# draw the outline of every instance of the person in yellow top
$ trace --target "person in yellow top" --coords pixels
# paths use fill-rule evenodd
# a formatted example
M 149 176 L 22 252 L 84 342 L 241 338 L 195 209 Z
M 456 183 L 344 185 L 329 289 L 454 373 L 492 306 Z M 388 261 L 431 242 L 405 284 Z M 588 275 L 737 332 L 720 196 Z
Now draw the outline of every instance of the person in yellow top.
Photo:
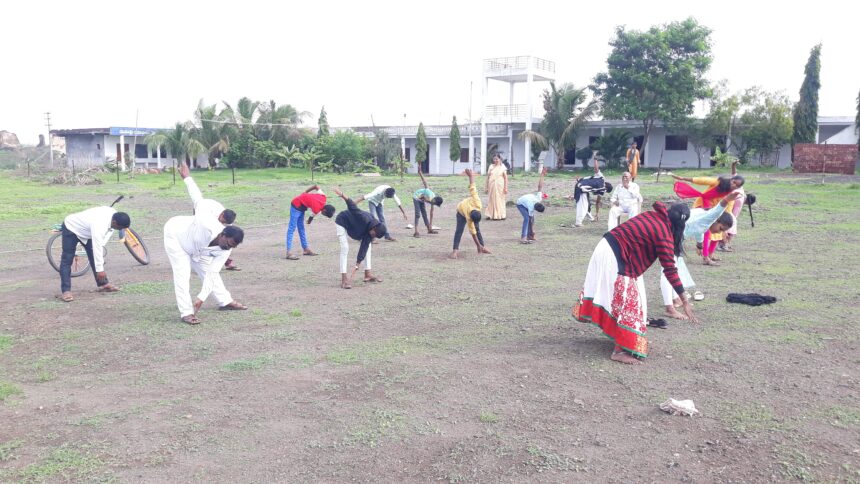
M 682 177 L 671 174 L 673 178 L 678 181 L 675 185 L 674 190 L 677 195 L 682 198 L 696 198 L 693 204 L 693 208 L 700 208 L 709 209 L 713 207 L 730 193 L 743 187 L 745 180 L 743 176 L 737 174 L 736 161 L 732 166 L 732 177 Z M 706 233 L 701 249 L 704 265 L 718 265 L 719 258 L 713 256 L 714 251 L 723 237 L 722 233 L 714 234 Z M 705 191 L 700 192 L 691 186 L 680 182 L 687 182 L 708 187 Z M 731 200 L 726 207 L 726 212 L 731 213 L 735 202 Z
M 628 165 L 628 170 L 631 175 L 631 181 L 635 181 L 638 174 L 638 168 L 640 161 L 640 152 L 637 148 L 637 144 L 634 140 L 626 153 L 626 158 Z
M 477 191 L 472 170 L 466 169 L 464 173 L 469 179 L 469 185 L 470 197 L 465 199 L 458 204 L 456 208 L 456 219 L 457 223 L 454 236 L 453 251 L 449 258 L 457 260 L 459 252 L 459 246 L 464 229 L 468 225 L 469 231 L 477 248 L 478 254 L 488 254 L 492 253 L 484 246 L 484 241 L 480 231 L 479 223 L 481 218 L 482 203 Z

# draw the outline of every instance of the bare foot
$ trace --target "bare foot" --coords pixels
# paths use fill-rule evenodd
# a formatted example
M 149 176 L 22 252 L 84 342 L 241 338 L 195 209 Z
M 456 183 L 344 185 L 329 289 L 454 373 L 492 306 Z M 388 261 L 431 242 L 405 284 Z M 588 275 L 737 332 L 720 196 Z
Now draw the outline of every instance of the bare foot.
M 319 255 L 310 249 L 306 249 L 304 250 L 303 251 L 303 255 L 308 256 L 315 256 Z
M 458 259 L 458 251 L 453 251 L 449 256 L 450 259 Z
M 665 315 L 668 317 L 680 320 L 688 320 L 689 318 L 684 314 L 680 312 L 674 307 L 668 306 L 666 308 Z
M 488 249 L 486 247 L 482 247 L 480 251 L 480 253 L 485 254 L 492 254 L 492 252 Z
M 417 238 L 421 238 L 420 237 L 419 231 L 418 233 L 417 231 L 413 233 L 413 237 Z
M 717 257 L 716 257 L 712 255 L 710 258 L 712 262 L 718 262 L 722 260 L 721 258 Z
M 107 293 L 108 292 L 116 292 L 120 291 L 120 288 L 109 283 L 102 286 L 97 289 L 97 292 Z
M 370 273 L 366 274 L 365 273 L 364 282 L 376 282 L 381 283 L 383 279 Z
M 351 282 L 346 274 L 342 274 L 342 277 L 341 288 L 346 289 L 351 289 Z
M 637 365 L 641 365 L 644 363 L 637 358 L 623 351 L 619 352 L 613 352 L 610 358 L 611 360 L 619 362 L 626 364 Z
M 437 230 L 433 229 L 429 229 L 427 233 L 430 234 L 437 234 L 440 232 Z
M 703 258 L 703 265 L 714 266 L 719 266 L 720 264 L 710 259 L 705 258 L 704 260 Z
M 392 237 L 388 237 L 384 239 L 389 242 L 396 242 L 397 240 L 397 239 Z

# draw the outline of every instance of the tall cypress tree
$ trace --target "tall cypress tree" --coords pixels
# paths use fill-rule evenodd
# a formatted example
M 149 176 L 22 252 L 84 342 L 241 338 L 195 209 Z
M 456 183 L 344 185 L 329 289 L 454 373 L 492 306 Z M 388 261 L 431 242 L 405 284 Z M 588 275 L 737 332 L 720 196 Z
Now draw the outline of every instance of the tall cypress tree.
M 422 164 L 427 158 L 427 151 L 428 147 L 426 135 L 424 127 L 423 122 L 419 124 L 417 135 L 416 146 L 416 159 L 418 171 L 422 169 Z
M 449 156 L 452 163 L 452 174 L 453 172 L 453 163 L 454 163 L 460 160 L 460 154 L 461 150 L 460 143 L 460 133 L 459 128 L 457 122 L 456 116 L 453 117 L 452 125 L 450 130 L 449 139 L 450 143 Z
M 318 122 L 318 127 L 319 125 L 317 136 L 320 137 L 329 136 L 329 124 L 327 120 L 327 114 L 325 110 L 324 105 L 321 110 Z
M 855 131 L 858 135 L 858 151 L 860 151 L 860 93 L 858 93 L 857 102 L 857 114 L 855 120 Z
M 818 126 L 818 108 L 820 84 L 820 63 L 821 43 L 812 48 L 805 70 L 805 78 L 800 89 L 800 98 L 795 108 L 793 120 L 793 143 L 815 143 Z

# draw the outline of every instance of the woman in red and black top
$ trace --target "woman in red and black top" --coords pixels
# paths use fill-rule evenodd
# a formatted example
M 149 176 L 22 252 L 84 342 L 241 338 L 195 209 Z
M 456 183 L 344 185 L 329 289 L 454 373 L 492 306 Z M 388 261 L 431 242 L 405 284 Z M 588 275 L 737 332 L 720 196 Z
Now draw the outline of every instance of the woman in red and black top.
M 310 187 L 303 193 L 294 198 L 291 203 L 290 210 L 290 220 L 286 236 L 286 259 L 293 260 L 300 259 L 297 255 L 292 254 L 292 247 L 294 232 L 298 229 L 300 241 L 304 255 L 311 256 L 317 255 L 309 247 L 304 228 L 304 216 L 306 211 L 310 209 L 312 213 L 307 222 L 309 225 L 316 214 L 322 212 L 326 217 L 331 218 L 335 211 L 334 206 L 326 204 L 326 196 L 317 184 Z
M 642 274 L 658 259 L 666 277 L 684 304 L 684 311 L 691 321 L 696 322 L 691 305 L 684 294 L 684 290 L 675 265 L 675 256 L 682 253 L 683 232 L 690 212 L 685 204 L 674 204 L 669 210 L 662 202 L 654 202 L 654 210 L 643 213 L 606 233 L 597 246 L 590 260 L 584 286 L 578 301 L 572 309 L 574 317 L 580 321 L 597 324 L 616 344 L 610 359 L 629 364 L 642 363 L 637 357 L 647 357 L 646 321 L 647 315 L 647 305 Z

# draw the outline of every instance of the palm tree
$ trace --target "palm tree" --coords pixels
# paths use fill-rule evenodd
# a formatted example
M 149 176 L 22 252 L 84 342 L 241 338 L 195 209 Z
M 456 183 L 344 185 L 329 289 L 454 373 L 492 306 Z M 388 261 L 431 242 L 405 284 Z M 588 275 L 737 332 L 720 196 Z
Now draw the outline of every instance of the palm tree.
M 221 119 L 217 112 L 217 104 L 205 105 L 201 99 L 194 114 L 194 125 L 193 136 L 202 144 L 207 148 L 208 160 L 210 167 L 215 166 L 215 159 L 220 159 L 229 148 L 230 131 L 233 127 L 221 122 Z
M 192 123 L 176 123 L 175 127 L 171 130 L 164 130 L 148 135 L 144 140 L 150 150 L 159 146 L 163 147 L 174 158 L 180 161 L 187 161 L 186 158 L 193 160 L 201 153 L 207 152 L 207 148 L 193 135 L 194 127 Z
M 255 128 L 255 134 L 259 140 L 270 140 L 277 143 L 296 142 L 301 139 L 302 134 L 299 127 L 305 117 L 311 116 L 309 112 L 298 112 L 292 105 L 287 104 L 278 106 L 274 100 L 258 105 L 259 116 L 256 121 Z
M 596 115 L 599 107 L 595 99 L 587 100 L 586 90 L 582 88 L 576 88 L 572 83 L 565 83 L 560 88 L 556 88 L 555 83 L 551 81 L 549 90 L 543 92 L 545 115 L 538 130 L 527 130 L 520 134 L 520 139 L 527 139 L 541 147 L 552 147 L 557 156 L 557 166 L 560 170 L 564 165 L 565 151 L 575 146 L 575 141 L 577 133 L 589 119 Z

